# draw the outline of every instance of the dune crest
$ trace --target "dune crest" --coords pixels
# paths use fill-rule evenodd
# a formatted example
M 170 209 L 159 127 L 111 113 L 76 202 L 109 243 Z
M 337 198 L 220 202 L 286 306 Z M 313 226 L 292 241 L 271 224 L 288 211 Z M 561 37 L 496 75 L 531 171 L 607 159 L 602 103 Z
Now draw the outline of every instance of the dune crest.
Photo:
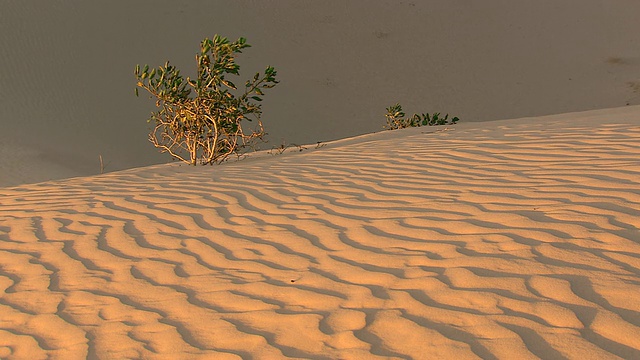
M 640 233 L 638 226 L 640 199 L 640 107 L 631 107 L 547 117 L 457 125 L 449 128 L 418 128 L 377 134 L 330 144 L 321 148 L 210 167 L 162 165 L 102 175 L 0 189 L 0 359 L 163 358 L 277 358 L 354 359 L 363 358 L 466 359 L 489 358 L 640 358 Z

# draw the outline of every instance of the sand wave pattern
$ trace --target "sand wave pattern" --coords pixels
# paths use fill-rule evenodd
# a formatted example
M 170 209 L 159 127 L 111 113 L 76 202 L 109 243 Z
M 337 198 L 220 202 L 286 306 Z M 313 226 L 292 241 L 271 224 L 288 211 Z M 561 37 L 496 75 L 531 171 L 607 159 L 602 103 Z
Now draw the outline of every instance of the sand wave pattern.
M 202 168 L 167 165 L 0 190 L 0 358 L 5 359 L 266 359 L 289 358 L 334 359 L 579 359 L 640 358 L 640 123 L 604 123 L 594 127 L 551 123 L 532 125 L 513 123 L 491 126 L 432 130 L 414 129 L 394 135 L 371 136 L 344 145 Z

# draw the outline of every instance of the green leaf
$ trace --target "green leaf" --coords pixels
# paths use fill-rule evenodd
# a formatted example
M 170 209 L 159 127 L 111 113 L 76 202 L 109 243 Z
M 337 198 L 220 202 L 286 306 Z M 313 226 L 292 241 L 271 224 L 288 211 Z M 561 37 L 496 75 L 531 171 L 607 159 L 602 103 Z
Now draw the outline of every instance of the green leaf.
M 236 89 L 237 89 L 234 83 L 230 81 L 226 80 L 221 80 L 224 85 L 230 88 L 235 90 Z
M 262 101 L 262 99 L 260 97 L 256 96 L 252 96 L 251 98 L 257 101 Z

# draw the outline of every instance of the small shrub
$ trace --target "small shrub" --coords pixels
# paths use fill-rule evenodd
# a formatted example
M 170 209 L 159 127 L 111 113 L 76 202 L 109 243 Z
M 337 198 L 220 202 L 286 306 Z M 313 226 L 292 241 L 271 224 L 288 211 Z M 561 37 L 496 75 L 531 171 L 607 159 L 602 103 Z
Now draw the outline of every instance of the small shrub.
M 201 164 L 210 164 L 223 162 L 230 154 L 238 154 L 241 149 L 251 145 L 265 135 L 261 120 L 261 106 L 257 102 L 262 101 L 263 89 L 274 87 L 278 82 L 275 78 L 277 71 L 269 65 L 263 74 L 256 73 L 252 80 L 246 81 L 244 91 L 236 97 L 230 90 L 237 90 L 236 85 L 225 76 L 230 75 L 239 75 L 240 66 L 235 63 L 235 56 L 245 48 L 250 47 L 242 37 L 234 42 L 229 42 L 226 38 L 215 35 L 212 39 L 206 38 L 200 43 L 200 52 L 196 55 L 197 75 L 194 79 L 181 77 L 180 71 L 167 63 L 151 70 L 147 64 L 143 67 L 136 65 L 135 72 L 137 84 L 135 93 L 138 97 L 138 87 L 146 90 L 155 98 L 158 111 L 153 112 L 147 122 L 154 122 L 155 126 L 149 135 L 149 140 L 162 152 L 168 152 L 171 156 L 189 164 L 196 165 L 199 159 Z M 243 120 L 256 121 L 254 129 L 248 130 L 241 125 Z
M 385 129 L 392 130 L 413 127 L 427 126 L 455 124 L 459 121 L 458 117 L 449 118 L 449 113 L 442 117 L 440 113 L 433 113 L 431 116 L 429 113 L 415 114 L 409 118 L 405 118 L 405 115 L 400 104 L 396 104 L 385 109 L 388 111 L 385 116 L 387 123 L 384 127 Z

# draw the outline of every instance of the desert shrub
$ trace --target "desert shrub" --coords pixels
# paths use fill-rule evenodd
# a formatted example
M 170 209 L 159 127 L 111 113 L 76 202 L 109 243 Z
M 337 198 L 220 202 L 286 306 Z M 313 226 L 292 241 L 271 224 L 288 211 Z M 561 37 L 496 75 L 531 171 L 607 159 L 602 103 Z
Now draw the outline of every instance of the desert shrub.
M 404 113 L 400 104 L 396 104 L 385 109 L 388 111 L 385 115 L 387 123 L 384 127 L 385 129 L 392 130 L 413 127 L 427 126 L 442 125 L 455 124 L 459 121 L 458 117 L 449 118 L 449 113 L 442 117 L 440 113 L 433 113 L 431 116 L 429 113 L 415 114 L 410 117 L 406 118 Z
M 137 97 L 139 88 L 146 89 L 155 100 L 157 109 L 147 121 L 155 124 L 149 135 L 150 142 L 162 152 L 168 152 L 172 157 L 196 166 L 198 159 L 201 164 L 221 163 L 231 154 L 237 154 L 265 136 L 261 118 L 261 105 L 257 103 L 262 101 L 263 89 L 274 87 L 278 82 L 275 78 L 277 71 L 269 65 L 263 74 L 257 72 L 251 80 L 246 81 L 244 91 L 236 96 L 230 90 L 237 90 L 236 85 L 226 76 L 231 75 L 239 75 L 240 66 L 235 63 L 235 56 L 245 48 L 250 47 L 242 37 L 232 43 L 226 38 L 215 35 L 212 39 L 206 38 L 200 43 L 200 52 L 196 54 L 197 72 L 196 78 L 183 78 L 179 70 L 167 63 L 151 70 L 148 65 L 143 66 L 137 65 L 135 69 Z M 243 120 L 255 121 L 252 129 L 242 128 Z

